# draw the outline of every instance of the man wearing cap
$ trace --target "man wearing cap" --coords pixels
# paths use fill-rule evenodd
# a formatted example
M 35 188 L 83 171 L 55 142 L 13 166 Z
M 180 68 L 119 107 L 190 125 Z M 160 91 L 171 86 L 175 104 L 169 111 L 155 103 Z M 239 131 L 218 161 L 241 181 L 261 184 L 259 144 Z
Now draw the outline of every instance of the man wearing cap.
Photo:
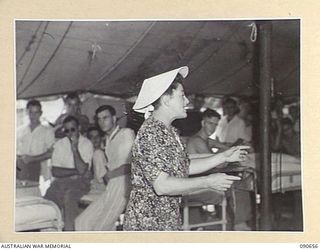
M 106 189 L 97 200 L 90 204 L 82 214 L 80 214 L 76 220 L 76 231 L 111 231 L 116 230 L 116 222 L 120 215 L 125 209 L 128 199 L 128 194 L 130 191 L 129 180 L 130 176 L 131 150 L 135 136 L 134 131 L 128 128 L 120 128 L 117 124 L 116 110 L 112 106 L 108 105 L 102 105 L 96 111 L 96 116 L 97 122 L 101 130 L 106 134 L 105 153 L 108 160 L 107 167 L 109 168 L 104 177 L 108 181 Z
M 207 188 L 219 191 L 224 191 L 228 189 L 234 180 L 239 180 L 239 177 L 231 176 L 224 174 L 213 174 L 208 176 L 195 178 L 188 178 L 189 174 L 195 174 L 205 172 L 213 167 L 226 161 L 240 161 L 246 158 L 243 148 L 233 148 L 217 155 L 204 157 L 200 159 L 189 159 L 185 146 L 181 141 L 177 132 L 171 124 L 176 119 L 187 117 L 186 106 L 190 101 L 185 97 L 181 79 L 188 75 L 188 67 L 182 67 L 153 77 L 144 81 L 133 109 L 138 112 L 144 113 L 146 119 L 137 134 L 132 150 L 132 164 L 131 175 L 132 189 L 126 211 L 124 223 L 124 230 L 139 231 L 155 230 L 159 231 L 170 230 L 181 230 L 182 220 L 180 212 L 181 202 L 181 196 Z

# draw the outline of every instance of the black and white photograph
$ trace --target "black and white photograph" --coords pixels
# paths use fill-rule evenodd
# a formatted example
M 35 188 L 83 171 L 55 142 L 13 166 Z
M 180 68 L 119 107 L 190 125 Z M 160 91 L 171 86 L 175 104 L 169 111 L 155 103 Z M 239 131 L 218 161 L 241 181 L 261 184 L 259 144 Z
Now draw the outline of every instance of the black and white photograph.
M 15 180 L 11 188 L 15 189 L 13 230 L 18 233 L 63 232 L 100 232 L 164 231 L 255 232 L 304 232 L 304 200 L 301 134 L 301 18 L 257 19 L 205 19 L 201 20 L 147 19 L 143 20 L 107 19 L 18 19 L 14 21 L 14 40 L 16 133 Z

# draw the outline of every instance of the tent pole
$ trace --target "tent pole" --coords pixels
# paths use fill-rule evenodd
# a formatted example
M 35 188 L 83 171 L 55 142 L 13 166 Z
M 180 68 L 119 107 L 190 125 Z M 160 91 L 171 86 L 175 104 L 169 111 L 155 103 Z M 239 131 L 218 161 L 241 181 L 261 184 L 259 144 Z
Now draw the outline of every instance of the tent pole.
M 259 22 L 258 26 L 259 28 L 259 58 L 260 86 L 259 90 L 260 102 L 260 132 L 259 130 L 260 138 L 260 155 L 261 177 L 261 214 L 260 229 L 263 231 L 269 231 L 272 229 L 271 220 L 271 192 L 272 194 L 271 185 L 271 162 L 270 139 L 270 110 L 271 88 L 271 40 L 272 26 L 270 22 Z

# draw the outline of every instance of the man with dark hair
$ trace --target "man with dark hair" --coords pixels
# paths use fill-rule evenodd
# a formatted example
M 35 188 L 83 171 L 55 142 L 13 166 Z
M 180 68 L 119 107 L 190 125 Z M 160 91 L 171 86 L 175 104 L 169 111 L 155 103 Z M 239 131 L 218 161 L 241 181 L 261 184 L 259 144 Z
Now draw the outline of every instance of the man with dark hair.
M 202 113 L 201 128 L 197 133 L 188 139 L 187 145 L 187 149 L 190 155 L 191 154 L 195 154 L 212 153 L 212 149 L 213 147 L 224 150 L 229 148 L 223 144 L 211 139 L 210 138 L 210 137 L 215 131 L 220 119 L 220 114 L 213 110 L 209 109 L 208 109 Z
M 63 210 L 64 220 L 64 231 L 70 231 L 74 230 L 74 220 L 80 212 L 78 205 L 80 198 L 89 191 L 90 181 L 91 178 L 89 169 L 91 166 L 93 151 L 92 143 L 86 138 L 79 133 L 79 121 L 74 116 L 67 116 L 63 122 L 63 130 L 66 136 L 55 143 L 52 158 L 52 173 L 55 179 L 45 195 L 45 198 L 54 202 Z
M 52 147 L 55 141 L 54 134 L 52 129 L 41 124 L 40 119 L 42 112 L 42 108 L 40 102 L 36 100 L 29 100 L 26 106 L 30 122 L 27 126 L 17 131 L 17 175 L 18 179 L 25 179 L 39 182 L 40 173 L 46 179 L 50 179 L 50 168 L 48 160 L 51 156 L 52 152 Z
M 89 126 L 89 120 L 87 116 L 82 114 L 81 113 L 81 101 L 77 93 L 72 92 L 67 95 L 65 99 L 66 113 L 60 115 L 57 119 L 55 123 L 55 134 L 56 138 L 61 138 L 65 136 L 62 130 L 63 130 L 63 125 L 62 125 L 65 118 L 70 115 L 75 117 L 79 121 L 80 129 L 80 134 L 84 134 Z
M 83 212 L 76 220 L 76 230 L 85 231 L 107 231 L 116 229 L 115 223 L 125 208 L 128 201 L 128 196 L 130 191 L 129 184 L 130 184 L 131 150 L 135 136 L 133 130 L 126 128 L 120 128 L 117 124 L 117 119 L 115 109 L 109 105 L 103 105 L 96 110 L 96 119 L 100 129 L 106 134 L 105 147 L 105 153 L 108 160 L 108 170 L 104 178 L 108 181 L 106 191 Z

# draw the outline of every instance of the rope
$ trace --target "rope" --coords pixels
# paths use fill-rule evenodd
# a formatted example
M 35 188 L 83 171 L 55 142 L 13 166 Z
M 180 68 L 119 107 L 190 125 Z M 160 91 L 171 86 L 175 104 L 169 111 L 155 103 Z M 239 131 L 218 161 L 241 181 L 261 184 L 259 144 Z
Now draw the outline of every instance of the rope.
M 71 21 L 61 39 L 58 45 L 51 56 L 50 57 L 47 62 L 37 75 L 34 78 L 34 79 L 21 90 L 18 93 L 18 95 L 20 95 L 26 91 L 40 76 L 46 69 L 49 64 L 52 60 L 56 54 L 61 45 L 65 38 L 71 27 L 73 22 Z
M 22 85 L 25 78 L 27 74 L 28 73 L 31 66 L 37 53 L 40 46 L 43 38 L 48 26 L 49 22 L 46 22 L 46 25 L 42 33 L 36 48 L 28 65 L 26 68 L 26 69 L 19 83 L 19 86 Z
M 249 25 L 247 26 L 252 27 L 250 37 L 251 42 L 254 42 L 252 43 L 256 42 L 257 36 L 257 27 L 254 21 L 253 23 L 252 23 Z

